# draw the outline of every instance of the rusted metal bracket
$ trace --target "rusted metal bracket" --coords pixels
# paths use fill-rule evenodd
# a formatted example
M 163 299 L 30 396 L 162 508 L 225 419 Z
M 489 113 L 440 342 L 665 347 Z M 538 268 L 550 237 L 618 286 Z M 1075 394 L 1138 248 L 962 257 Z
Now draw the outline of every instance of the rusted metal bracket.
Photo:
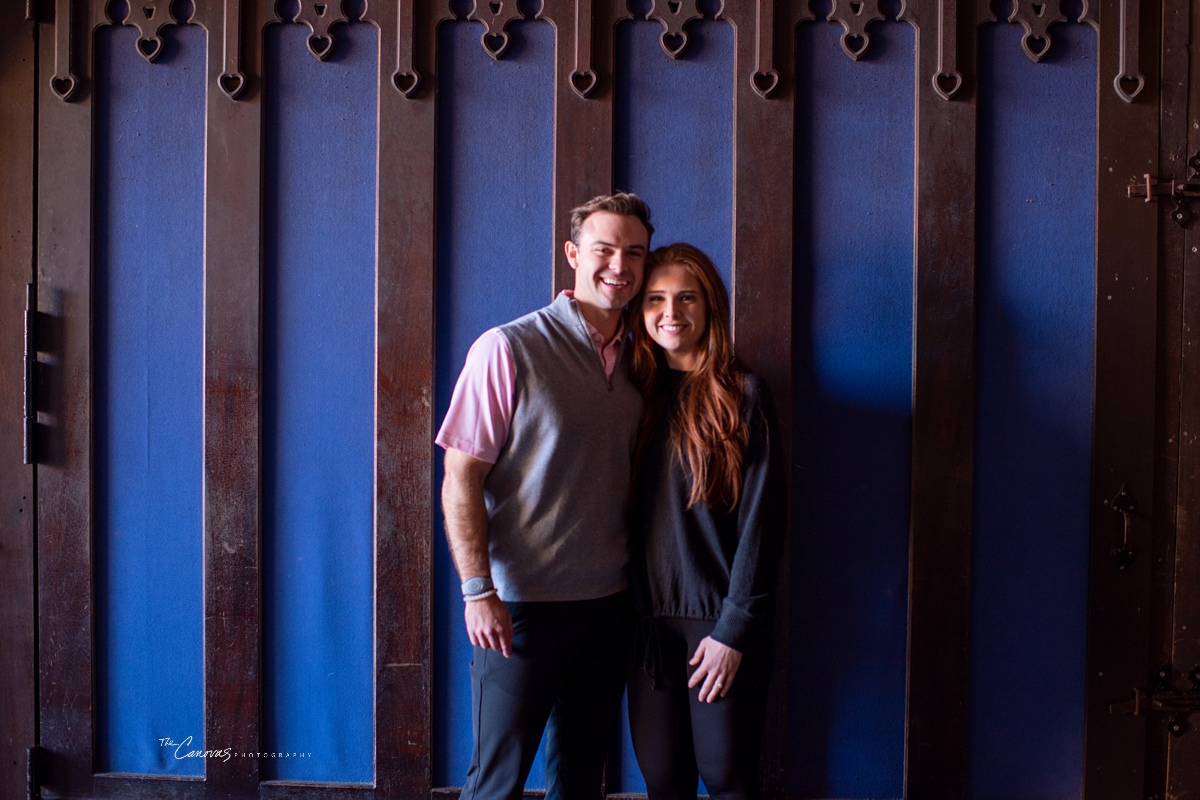
M 840 40 L 842 48 L 849 57 L 857 61 L 865 54 L 870 44 L 870 37 L 866 27 L 872 22 L 883 21 L 885 17 L 880 9 L 879 0 L 833 0 L 833 6 L 827 20 L 839 22 L 843 27 L 843 33 Z
M 1175 207 L 1171 213 L 1171 218 L 1181 227 L 1186 227 L 1193 215 L 1189 207 L 1191 201 L 1200 196 L 1200 182 L 1186 182 L 1171 180 L 1163 182 L 1146 173 L 1141 181 L 1133 183 L 1127 187 L 1127 198 L 1143 198 L 1147 203 L 1160 198 L 1168 199 L 1174 202 Z M 1189 161 L 1189 172 L 1195 177 L 1196 168 L 1194 164 L 1200 163 L 1200 156 L 1193 156 Z
M 1129 537 L 1132 521 L 1132 515 L 1137 511 L 1137 504 L 1126 485 L 1122 484 L 1117 494 L 1112 500 L 1107 502 L 1113 511 L 1121 514 L 1123 518 L 1123 538 L 1121 546 L 1110 551 L 1110 558 L 1120 573 L 1124 574 L 1135 559 L 1136 554 L 1129 545 Z
M 415 10 L 416 0 L 398 0 L 397 15 L 397 67 L 392 77 L 393 86 L 406 98 L 412 98 L 420 88 L 421 76 L 415 67 L 414 49 L 415 27 Z
M 494 59 L 500 59 L 509 46 L 511 39 L 506 27 L 513 21 L 523 17 L 516 0 L 475 0 L 473 9 L 468 16 L 468 20 L 480 22 L 486 27 L 480 39 L 485 52 Z
M 1188 677 L 1192 684 L 1191 688 L 1185 691 L 1176 691 L 1171 688 L 1172 668 L 1168 665 L 1164 665 L 1155 672 L 1155 684 L 1147 693 L 1134 686 L 1132 700 L 1109 703 L 1109 714 L 1131 714 L 1135 716 L 1151 712 L 1168 714 L 1167 729 L 1175 737 L 1181 736 L 1189 730 L 1188 718 L 1190 714 L 1200 712 L 1200 666 L 1193 668 Z
M 652 6 L 647 16 L 647 20 L 656 20 L 663 25 L 664 30 L 660 37 L 660 43 L 665 53 L 673 59 L 678 59 L 689 41 L 684 25 L 693 20 L 703 18 L 697 7 L 697 0 L 653 0 Z
M 24 322 L 24 376 L 23 399 L 23 464 L 30 465 L 36 463 L 35 440 L 37 414 L 36 407 L 36 371 L 37 355 L 35 331 L 36 327 L 36 312 L 33 284 L 26 284 L 26 302 Z

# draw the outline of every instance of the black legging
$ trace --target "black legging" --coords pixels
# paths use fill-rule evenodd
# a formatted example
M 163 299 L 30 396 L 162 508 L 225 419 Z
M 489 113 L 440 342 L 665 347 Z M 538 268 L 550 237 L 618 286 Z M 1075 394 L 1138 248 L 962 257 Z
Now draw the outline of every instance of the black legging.
M 630 722 L 634 748 L 651 800 L 696 800 L 698 775 L 714 800 L 752 800 L 758 797 L 758 768 L 770 671 L 770 645 L 765 637 L 748 647 L 727 695 L 711 704 L 698 700 L 699 686 L 688 690 L 687 683 L 693 668 L 687 664 L 702 638 L 710 634 L 716 622 L 671 618 L 642 622 L 628 681 Z M 646 639 L 654 652 L 648 662 L 658 662 L 654 678 L 644 670 Z

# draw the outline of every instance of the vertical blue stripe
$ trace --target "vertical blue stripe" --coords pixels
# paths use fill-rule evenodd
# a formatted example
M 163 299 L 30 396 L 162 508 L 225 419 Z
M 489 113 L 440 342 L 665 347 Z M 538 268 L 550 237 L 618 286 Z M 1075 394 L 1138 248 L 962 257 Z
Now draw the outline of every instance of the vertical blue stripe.
M 553 259 L 563 258 L 561 244 L 552 240 L 554 67 L 554 31 L 548 24 L 517 22 L 509 26 L 512 42 L 502 61 L 490 59 L 480 44 L 480 24 L 447 23 L 440 27 L 438 42 L 438 222 L 436 420 L 440 424 L 469 347 L 482 332 L 547 304 L 551 298 Z M 469 664 L 472 656 L 465 632 L 459 579 L 451 563 L 439 515 L 435 554 L 434 665 L 434 786 L 461 786 L 471 759 L 471 736 Z M 544 786 L 544 775 L 539 757 L 528 782 L 529 787 Z M 442 479 L 442 452 L 436 447 L 436 486 Z
M 978 389 L 973 587 L 971 789 L 977 799 L 1079 796 L 1082 773 L 1094 331 L 1096 35 L 1079 24 L 1055 26 L 1051 53 L 1038 65 L 1021 52 L 1019 25 L 986 25 L 981 29 L 979 131 Z
M 731 280 L 733 177 L 733 86 L 734 32 L 726 21 L 695 21 L 688 26 L 689 41 L 679 60 L 671 60 L 660 46 L 661 24 L 648 21 L 621 22 L 616 28 L 615 165 L 616 188 L 636 192 L 650 204 L 656 231 L 653 243 L 658 246 L 684 240 L 701 248 L 714 262 L 728 286 Z
M 173 26 L 164 30 L 164 51 L 156 65 L 147 64 L 136 50 L 137 30 L 122 26 L 102 28 L 96 35 L 94 350 L 97 767 L 102 771 L 190 775 L 203 774 L 202 758 L 175 759 L 175 749 L 160 747 L 160 737 L 186 744 L 180 754 L 203 748 L 202 537 L 203 170 L 204 166 L 205 32 L 197 26 Z
M 303 25 L 271 25 L 266 34 L 263 318 L 264 646 L 264 746 L 268 751 L 305 754 L 261 761 L 264 779 L 365 782 L 373 780 L 373 571 L 375 188 L 378 31 L 368 23 L 338 26 L 336 52 L 325 64 L 308 54 Z
M 914 31 L 906 24 L 874 25 L 871 50 L 861 62 L 851 61 L 839 47 L 840 25 L 816 23 L 799 28 L 797 54 L 794 475 L 789 710 L 790 793 L 803 797 L 898 797 L 902 795 L 911 419 L 914 123 Z

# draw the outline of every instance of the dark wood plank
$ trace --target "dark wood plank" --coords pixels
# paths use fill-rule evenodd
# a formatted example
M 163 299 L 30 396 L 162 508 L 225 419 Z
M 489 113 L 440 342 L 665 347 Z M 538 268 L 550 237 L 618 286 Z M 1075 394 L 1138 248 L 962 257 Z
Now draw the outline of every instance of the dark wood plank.
M 613 125 L 615 12 L 620 4 L 611 0 L 590 0 L 593 7 L 590 28 L 591 69 L 596 75 L 596 85 L 585 98 L 578 94 L 572 83 L 572 74 L 576 68 L 576 36 L 580 37 L 582 47 L 588 27 L 586 20 L 577 19 L 576 9 L 586 4 L 574 0 L 548 0 L 542 13 L 556 28 L 553 213 L 552 270 L 552 297 L 574 286 L 574 274 L 564 258 L 562 246 L 570 237 L 570 210 L 593 197 L 629 187 L 614 187 Z M 588 86 L 580 79 L 580 86 Z
M 1158 169 L 1159 6 L 1141 2 L 1140 67 L 1146 86 L 1133 103 L 1126 103 L 1114 92 L 1113 81 L 1118 72 L 1121 13 L 1118 0 L 1101 0 L 1098 77 L 1096 313 L 1094 424 L 1091 509 L 1092 533 L 1089 561 L 1088 663 L 1085 709 L 1084 795 L 1091 800 L 1139 796 L 1143 790 L 1147 717 L 1109 713 L 1109 704 L 1131 698 L 1134 688 L 1145 689 L 1150 671 L 1151 544 L 1155 529 L 1153 517 L 1158 224 L 1166 210 L 1125 198 L 1129 179 Z M 1131 517 L 1130 546 L 1139 554 L 1123 575 L 1113 564 L 1109 552 L 1122 543 L 1123 519 L 1109 504 L 1124 484 L 1139 506 Z
M 4 587 L 4 601 L 0 606 L 0 640 L 5 643 L 0 655 L 0 722 L 0 787 L 24 787 L 26 750 L 35 744 L 36 670 L 34 591 L 35 537 L 34 467 L 23 464 L 24 342 L 26 287 L 34 278 L 34 177 L 36 57 L 36 25 L 24 19 L 23 4 L 9 3 L 0 8 L 0 109 L 0 140 L 6 143 L 0 165 L 0 261 L 0 586 Z
M 968 757 L 969 640 L 971 597 L 975 376 L 976 56 L 977 22 L 975 4 L 960 4 L 955 58 L 965 83 L 951 101 L 937 94 L 931 81 L 938 70 L 939 0 L 923 0 L 907 5 L 905 15 L 917 26 L 916 199 L 912 472 L 910 524 L 905 763 L 905 796 L 915 798 L 957 798 L 966 797 Z
M 188 777 L 153 775 L 100 773 L 93 776 L 93 784 L 97 797 L 137 800 L 199 800 L 205 797 L 205 780 L 201 777 Z
M 38 608 L 40 745 L 47 750 L 45 797 L 90 796 L 93 764 L 93 595 L 91 459 L 92 432 L 91 393 L 92 96 L 88 72 L 93 4 L 74 3 L 71 62 L 79 84 L 68 103 L 47 89 L 55 72 L 55 34 L 65 32 L 66 18 L 41 26 L 38 109 L 38 303 L 45 320 L 42 356 L 41 406 L 45 425 L 38 475 Z
M 792 81 L 795 19 L 780 12 L 776 20 L 773 1 L 740 0 L 726 3 L 723 13 L 735 28 L 734 102 L 733 239 L 732 309 L 735 346 L 739 357 L 764 378 L 771 390 L 779 416 L 782 464 L 791 464 L 792 354 L 792 281 L 793 263 L 795 93 Z M 785 547 L 780 569 L 774 639 L 774 662 L 760 770 L 761 782 L 765 798 L 781 798 L 785 789 L 787 726 L 790 547 Z M 755 91 L 751 76 L 762 66 L 773 66 L 779 82 L 765 99 Z M 760 5 L 765 17 L 759 25 Z M 759 64 L 760 41 L 764 57 Z
M 398 26 L 393 7 L 382 13 L 378 148 L 376 373 L 375 666 L 375 712 L 376 784 L 378 797 L 426 797 L 432 789 L 432 627 L 433 437 L 435 230 L 435 64 L 436 27 L 441 17 L 426 4 L 414 3 L 415 21 L 407 33 L 422 83 L 414 95 L 407 98 L 393 86 Z M 409 0 L 403 0 L 398 10 L 406 13 Z
M 387 795 L 381 788 L 378 792 L 372 785 L 305 782 L 267 781 L 260 784 L 258 796 L 262 800 L 370 800 L 375 797 L 405 797 L 409 795 Z
M 1151 594 L 1149 611 L 1151 663 L 1168 664 L 1172 662 L 1172 627 L 1176 573 L 1175 530 L 1177 519 L 1181 411 L 1181 354 L 1183 337 L 1184 229 L 1177 225 L 1160 223 L 1161 235 L 1159 260 L 1157 381 L 1155 419 L 1155 479 L 1154 504 L 1155 534 L 1151 555 Z M 1162 87 L 1160 110 L 1160 175 L 1167 178 L 1186 175 L 1189 137 L 1188 106 L 1188 58 L 1189 0 L 1164 0 Z M 1167 785 L 1168 739 L 1162 719 L 1151 719 L 1147 730 L 1144 796 L 1163 796 Z
M 260 752 L 259 709 L 261 690 L 260 418 L 261 174 L 261 80 L 259 31 L 266 13 L 263 4 L 242 0 L 243 34 L 241 38 L 242 70 L 249 82 L 239 100 L 233 101 L 217 87 L 224 68 L 225 2 L 197 4 L 208 35 L 205 180 L 204 307 L 204 623 L 205 747 L 243 752 Z M 244 797 L 256 792 L 259 770 L 256 758 L 232 758 L 227 761 L 207 759 L 205 771 L 208 797 Z
M 1181 320 L 1171 318 L 1171 332 L 1180 334 L 1178 395 L 1181 408 L 1179 427 L 1172 431 L 1178 444 L 1177 498 L 1174 558 L 1174 599 L 1169 662 L 1175 667 L 1175 688 L 1190 688 L 1186 675 L 1200 664 L 1200 561 L 1200 363 L 1200 342 L 1194 332 L 1200 329 L 1200 228 L 1194 220 L 1182 237 L 1181 259 L 1170 259 L 1181 274 Z M 1182 104 L 1172 97 L 1173 119 L 1176 129 L 1184 131 L 1182 156 L 1189 158 L 1200 151 L 1200 133 L 1190 122 L 1200 118 L 1200 3 L 1180 1 L 1166 3 L 1164 30 L 1170 38 L 1164 44 L 1164 55 L 1169 54 L 1187 70 L 1181 77 L 1187 93 Z M 1182 737 L 1167 737 L 1166 800 L 1182 800 L 1195 796 L 1200 784 L 1200 718 L 1195 713 L 1190 718 L 1191 731 Z M 1184 164 L 1172 163 L 1171 167 L 1186 175 Z M 1164 128 L 1166 124 L 1167 96 L 1164 87 Z M 1175 225 L 1168 224 L 1173 236 L 1179 233 Z M 1164 86 L 1176 84 L 1164 75 Z

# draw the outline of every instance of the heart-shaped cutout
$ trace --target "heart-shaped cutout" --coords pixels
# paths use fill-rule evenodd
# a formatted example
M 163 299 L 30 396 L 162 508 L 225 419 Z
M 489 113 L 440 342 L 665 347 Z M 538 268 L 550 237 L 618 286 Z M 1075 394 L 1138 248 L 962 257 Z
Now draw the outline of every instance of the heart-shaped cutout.
M 485 33 L 482 38 L 482 43 L 485 50 L 492 58 L 499 59 L 509 45 L 510 38 L 507 32 L 494 33 Z
M 152 38 L 142 38 L 137 40 L 137 48 L 139 52 L 147 62 L 153 62 L 161 53 L 163 41 L 159 38 L 156 37 Z
M 246 81 L 244 76 L 239 73 L 224 73 L 218 77 L 218 84 L 223 93 L 227 95 L 231 100 L 236 100 L 245 88 Z
M 866 50 L 869 44 L 869 38 L 864 34 L 851 34 L 847 33 L 842 36 L 841 41 L 844 51 L 854 60 L 859 60 Z
M 660 39 L 661 46 L 668 55 L 673 59 L 677 59 L 687 44 L 687 38 L 686 34 L 680 33 L 676 34 L 668 33 L 663 33 Z
M 1050 47 L 1050 41 L 1048 37 L 1042 36 L 1027 35 L 1023 38 L 1022 43 L 1023 48 L 1029 57 L 1035 61 L 1040 61 L 1047 53 Z
M 1145 83 L 1144 78 L 1140 75 L 1119 75 L 1114 81 L 1114 87 L 1120 98 L 1127 103 L 1132 103 L 1135 98 L 1140 94 L 1144 87 Z
M 958 72 L 950 73 L 941 72 L 934 75 L 933 82 L 933 87 L 939 96 L 946 100 L 950 100 L 960 89 L 962 85 L 962 77 Z
M 309 51 L 320 60 L 325 60 L 331 52 L 333 43 L 332 37 L 325 35 L 311 35 L 307 40 Z
M 758 95 L 766 100 L 777 87 L 779 82 L 779 76 L 776 71 L 772 70 L 764 73 L 756 71 L 751 78 L 753 88 Z
M 420 81 L 419 76 L 414 72 L 397 72 L 392 76 L 393 83 L 397 90 L 406 98 L 411 98 L 418 88 Z
M 68 76 L 54 77 L 50 80 L 51 89 L 60 100 L 68 101 L 74 93 L 78 84 L 76 78 L 72 75 L 66 75 Z
M 576 71 L 572 73 L 570 78 L 572 87 L 576 94 L 583 98 L 587 98 L 594 90 L 598 82 L 597 76 L 593 71 L 590 70 L 583 72 Z

